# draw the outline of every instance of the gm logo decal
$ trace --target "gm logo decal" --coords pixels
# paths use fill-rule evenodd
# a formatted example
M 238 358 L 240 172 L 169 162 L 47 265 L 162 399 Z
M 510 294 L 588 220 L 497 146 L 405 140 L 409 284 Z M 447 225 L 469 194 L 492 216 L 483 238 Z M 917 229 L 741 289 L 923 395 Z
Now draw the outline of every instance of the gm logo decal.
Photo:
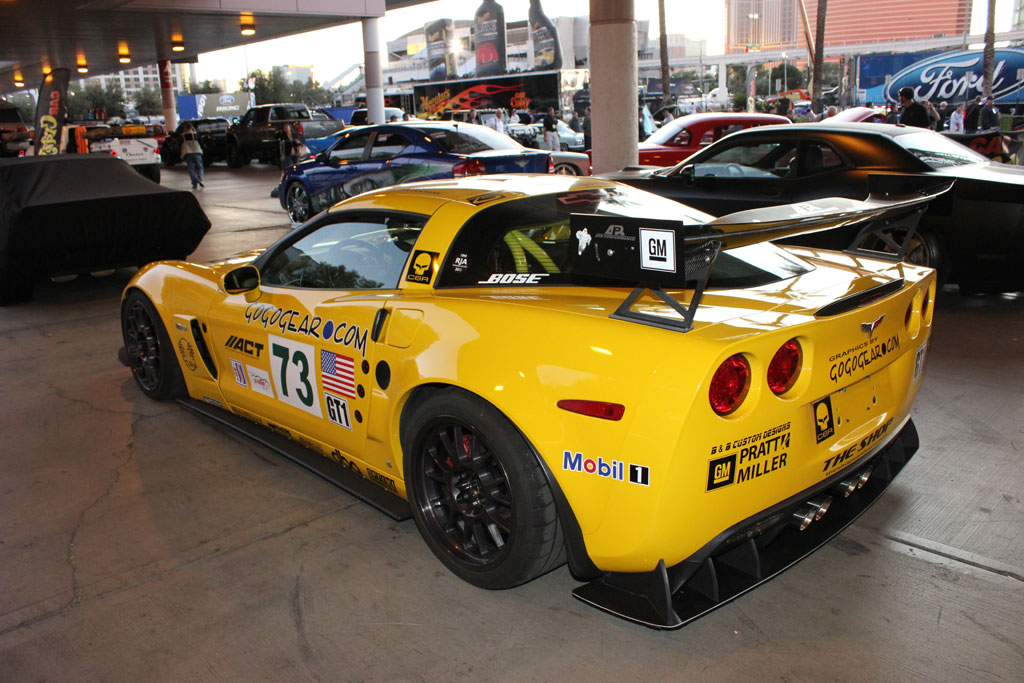
M 734 483 L 736 475 L 736 453 L 709 461 L 707 484 L 706 490 L 711 491 Z

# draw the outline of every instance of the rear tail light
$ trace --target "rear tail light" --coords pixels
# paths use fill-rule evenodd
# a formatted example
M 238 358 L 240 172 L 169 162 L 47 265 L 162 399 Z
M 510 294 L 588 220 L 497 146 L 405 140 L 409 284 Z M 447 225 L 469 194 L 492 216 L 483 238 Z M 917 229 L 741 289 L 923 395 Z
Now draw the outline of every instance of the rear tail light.
M 791 389 L 798 377 L 802 366 L 802 349 L 797 339 L 790 339 L 778 349 L 770 363 L 767 372 L 767 383 L 773 394 L 780 395 Z
M 924 290 L 919 289 L 915 293 L 911 301 L 908 305 L 907 311 L 905 317 L 905 325 L 911 338 L 916 338 L 920 332 L 922 323 L 922 312 L 926 295 Z
M 624 413 L 624 405 L 607 402 L 584 400 L 573 400 L 561 400 L 557 402 L 557 406 L 562 409 L 579 414 L 608 420 L 617 421 L 621 419 Z
M 485 174 L 486 170 L 482 161 L 478 159 L 467 159 L 456 164 L 453 168 L 453 177 L 463 177 L 471 175 L 478 175 Z
M 926 326 L 931 325 L 934 311 L 934 304 L 936 293 L 936 283 L 933 279 L 924 294 L 924 300 L 922 306 L 922 315 L 923 321 Z
M 296 129 L 298 134 L 301 135 L 303 134 L 303 127 L 301 123 L 297 123 L 296 125 Z
M 712 378 L 709 390 L 709 398 L 710 404 L 715 413 L 722 416 L 732 413 L 741 405 L 747 394 L 750 386 L 751 371 L 749 364 L 741 354 L 735 354 L 724 361 L 719 367 Z
M 156 147 L 155 152 L 155 153 L 159 155 L 161 151 L 160 147 Z
M 555 165 L 551 156 L 552 155 L 548 155 L 548 168 L 547 172 L 550 173 L 554 173 Z

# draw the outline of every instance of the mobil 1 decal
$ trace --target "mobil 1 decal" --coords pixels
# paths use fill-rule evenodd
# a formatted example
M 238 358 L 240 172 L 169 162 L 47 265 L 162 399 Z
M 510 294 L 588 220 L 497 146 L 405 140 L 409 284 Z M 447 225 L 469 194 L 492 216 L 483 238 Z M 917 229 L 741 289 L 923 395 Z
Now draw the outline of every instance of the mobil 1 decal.
M 574 273 L 656 285 L 679 285 L 685 277 L 682 255 L 685 231 L 683 223 L 679 221 L 648 219 L 620 216 L 572 213 L 570 217 L 569 265 Z
M 786 422 L 744 437 L 713 446 L 710 453 L 714 457 L 709 461 L 706 490 L 710 491 L 735 484 L 743 484 L 763 477 L 786 467 L 790 442 L 790 423 Z
M 644 486 L 650 486 L 650 476 L 649 467 L 612 459 L 606 461 L 600 455 L 596 460 L 576 451 L 566 450 L 563 453 L 563 470 L 582 473 L 621 482 L 627 481 L 633 484 Z

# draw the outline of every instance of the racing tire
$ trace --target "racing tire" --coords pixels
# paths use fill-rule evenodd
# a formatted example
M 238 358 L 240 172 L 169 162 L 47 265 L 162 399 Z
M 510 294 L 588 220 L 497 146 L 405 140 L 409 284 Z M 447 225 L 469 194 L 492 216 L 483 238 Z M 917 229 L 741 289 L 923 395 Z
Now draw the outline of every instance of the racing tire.
M 166 400 L 181 397 L 186 394 L 186 385 L 172 343 L 156 310 L 148 298 L 137 289 L 127 293 L 121 309 L 121 319 L 123 339 L 129 366 L 137 385 L 147 397 L 157 400 Z
M 908 247 L 904 260 L 912 264 L 934 268 L 937 272 L 937 284 L 941 287 L 949 279 L 949 268 L 944 257 L 942 246 L 938 237 L 931 230 L 918 228 Z M 892 252 L 891 248 L 876 236 L 869 234 L 864 237 L 856 247 L 885 252 Z M 884 232 L 897 243 L 901 243 L 906 234 L 906 230 L 902 228 L 891 229 Z
M 250 160 L 249 157 L 245 156 L 238 147 L 237 144 L 229 143 L 226 148 L 226 159 L 227 165 L 231 168 L 236 169 L 249 164 Z
M 570 163 L 559 163 L 554 166 L 553 174 L 580 176 L 582 174 L 576 166 Z
M 305 187 L 301 182 L 296 181 L 287 186 L 285 198 L 286 208 L 288 214 L 293 223 L 298 224 L 304 223 L 311 217 L 312 213 L 311 201 L 308 192 Z
M 8 305 L 22 302 L 31 299 L 34 288 L 34 279 L 29 275 L 18 273 L 7 267 L 0 265 L 0 305 Z
M 407 493 L 416 525 L 431 550 L 450 571 L 471 584 L 484 589 L 504 589 L 523 584 L 561 565 L 565 560 L 565 544 L 552 493 L 535 455 L 521 434 L 494 406 L 458 388 L 441 389 L 414 407 L 405 431 L 410 441 L 402 446 Z

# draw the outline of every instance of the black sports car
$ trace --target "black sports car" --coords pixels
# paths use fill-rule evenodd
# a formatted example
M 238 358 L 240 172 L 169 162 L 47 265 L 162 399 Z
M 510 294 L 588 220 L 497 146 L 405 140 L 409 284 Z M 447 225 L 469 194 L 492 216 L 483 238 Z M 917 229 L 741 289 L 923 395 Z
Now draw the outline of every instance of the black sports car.
M 717 216 L 742 210 L 836 196 L 860 199 L 868 195 L 868 176 L 910 174 L 955 181 L 952 191 L 930 205 L 907 249 L 908 260 L 939 269 L 940 280 L 958 283 L 963 291 L 1014 291 L 1024 286 L 1024 270 L 1020 265 L 1024 256 L 1024 168 L 994 162 L 934 131 L 896 125 L 851 123 L 813 123 L 752 128 L 728 136 L 670 168 L 633 167 L 600 176 L 631 184 Z M 827 235 L 812 235 L 799 239 L 800 244 L 838 248 L 853 246 L 876 248 L 881 244 L 844 244 Z M 897 240 L 902 236 L 897 226 L 893 236 Z

